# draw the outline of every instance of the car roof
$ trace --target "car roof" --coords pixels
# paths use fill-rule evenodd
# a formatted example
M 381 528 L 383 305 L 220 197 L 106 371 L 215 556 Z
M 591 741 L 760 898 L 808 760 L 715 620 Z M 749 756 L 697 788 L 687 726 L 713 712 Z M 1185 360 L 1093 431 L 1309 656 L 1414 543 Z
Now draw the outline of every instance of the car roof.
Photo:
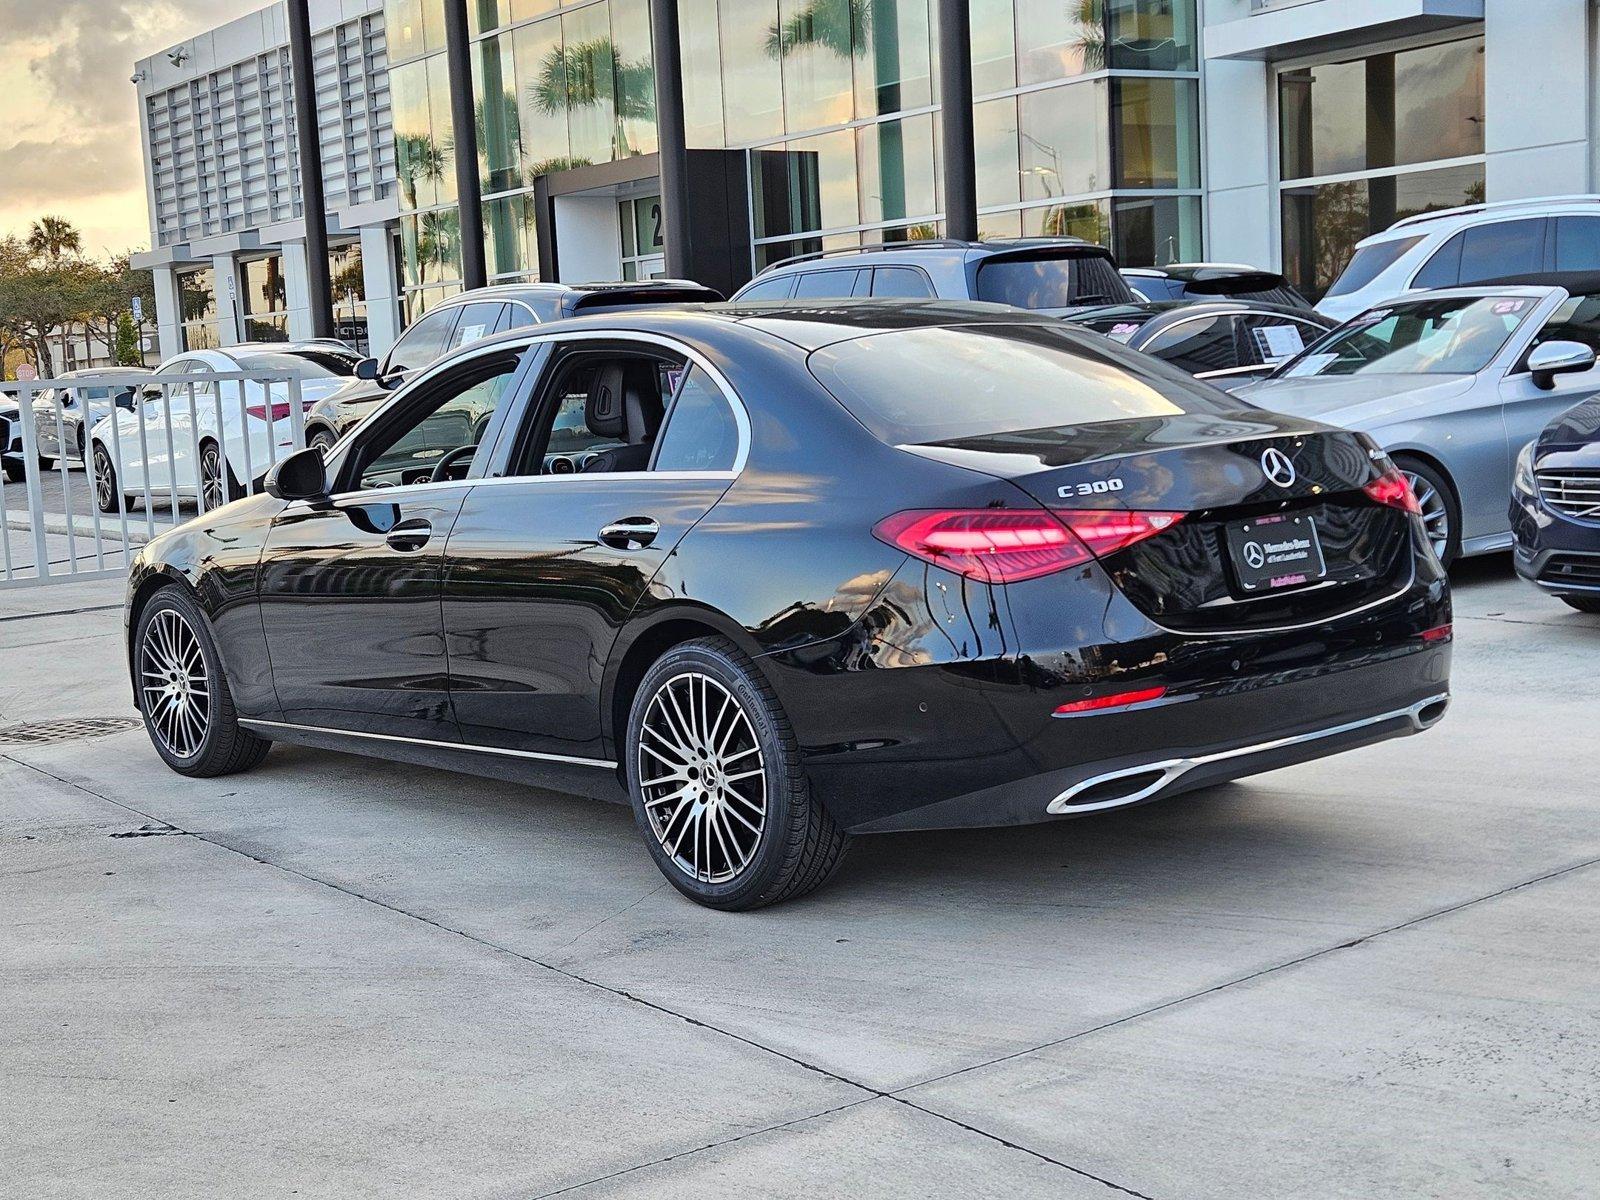
M 647 294 L 658 292 L 664 295 L 683 293 L 704 294 L 713 290 L 692 280 L 678 279 L 657 279 L 642 281 L 601 281 L 573 283 L 535 281 L 495 285 L 458 293 L 435 305 L 435 309 L 498 299 L 539 298 L 557 298 L 578 295 L 624 292 Z
M 741 328 L 756 330 L 808 350 L 893 330 L 990 325 L 1065 325 L 1061 319 L 1003 305 L 977 302 L 932 300 L 911 302 L 867 299 L 842 299 L 812 306 L 768 302 L 696 306 L 679 308 L 607 309 L 497 334 L 462 348 L 478 351 L 500 344 L 512 347 L 561 331 L 602 333 L 608 330 L 652 332 L 665 336 L 706 336 Z
M 1575 212 L 1600 212 L 1600 195 L 1564 195 L 1471 205 L 1428 211 L 1398 220 L 1388 228 L 1368 236 L 1357 243 L 1359 248 L 1405 238 L 1452 234 L 1467 226 L 1542 215 L 1558 215 Z
M 903 261 L 930 262 L 943 265 L 960 265 L 976 259 L 1003 257 L 1009 255 L 1024 256 L 1037 250 L 1059 250 L 1067 253 L 1114 259 L 1109 248 L 1079 238 L 1063 237 L 1018 237 L 971 241 L 948 239 L 922 239 L 858 246 L 846 246 L 799 255 L 773 263 L 757 274 L 756 279 L 808 270 L 843 269 L 890 264 Z

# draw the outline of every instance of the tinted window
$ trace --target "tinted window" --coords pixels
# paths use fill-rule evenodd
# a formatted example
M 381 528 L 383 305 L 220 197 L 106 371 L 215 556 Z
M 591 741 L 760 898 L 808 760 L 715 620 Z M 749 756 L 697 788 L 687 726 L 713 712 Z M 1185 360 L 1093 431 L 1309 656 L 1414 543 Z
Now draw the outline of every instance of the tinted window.
M 297 354 L 287 353 L 256 353 L 237 356 L 235 360 L 240 371 L 285 373 L 304 379 L 324 379 L 337 377 L 336 373 L 320 362 Z
M 1220 370 L 1241 364 L 1235 340 L 1233 316 L 1223 315 L 1181 321 L 1157 333 L 1141 349 L 1190 373 Z
M 519 366 L 513 361 L 486 367 L 481 363 L 463 364 L 402 427 L 392 429 L 383 439 L 361 449 L 358 482 L 360 488 L 388 487 L 428 481 L 440 459 L 455 450 L 478 445 L 497 406 L 505 399 Z M 458 478 L 466 474 L 465 462 L 451 476 Z
M 660 437 L 654 467 L 658 471 L 723 471 L 733 469 L 738 451 L 738 428 L 728 402 L 716 384 L 697 366 L 688 372 L 668 415 L 666 425 Z
M 1209 390 L 1148 357 L 1052 323 L 908 329 L 872 335 L 817 350 L 807 361 L 818 380 L 875 435 L 889 444 L 915 444 L 1090 422 L 1167 416 L 1186 412 L 1217 413 L 1228 411 Z
M 794 282 L 794 276 L 782 276 L 754 283 L 738 296 L 740 301 L 770 301 L 787 299 L 790 295 Z
M 976 299 L 1034 310 L 1049 310 L 1085 304 L 1127 303 L 1137 299 L 1108 259 L 1096 256 L 1022 259 L 1008 258 L 987 261 L 979 267 Z
M 879 267 L 874 272 L 871 291 L 872 296 L 890 298 L 932 298 L 935 294 L 929 281 L 922 271 L 907 267 Z
M 454 349 L 482 339 L 494 333 L 501 327 L 505 317 L 506 305 L 502 302 L 478 302 L 462 306 L 460 318 L 451 337 L 450 348 Z
M 1600 217 L 1561 217 L 1555 221 L 1556 255 L 1555 269 L 1559 271 L 1589 271 L 1600 270 Z
M 1561 340 L 1575 341 L 1588 346 L 1600 353 L 1600 296 L 1571 296 L 1552 315 L 1533 341 L 1533 347 L 1549 341 Z
M 405 333 L 390 352 L 387 362 L 388 370 L 416 370 L 437 358 L 443 352 L 460 310 L 457 306 L 423 316 Z
M 840 298 L 854 295 L 858 275 L 862 272 L 855 270 L 835 270 L 831 271 L 815 272 L 800 275 L 793 298 Z
M 1423 268 L 1414 278 L 1412 287 L 1425 289 L 1435 289 L 1455 286 L 1460 282 L 1462 249 L 1465 241 L 1465 234 L 1457 234 L 1451 238 L 1431 257 Z
M 1386 241 L 1358 249 L 1337 280 L 1325 295 L 1334 297 L 1361 290 L 1369 285 L 1381 274 L 1422 241 L 1424 237 L 1418 236 Z
M 1545 218 L 1513 221 L 1477 227 L 1463 232 L 1459 283 L 1466 285 L 1487 280 L 1543 271 L 1544 256 Z

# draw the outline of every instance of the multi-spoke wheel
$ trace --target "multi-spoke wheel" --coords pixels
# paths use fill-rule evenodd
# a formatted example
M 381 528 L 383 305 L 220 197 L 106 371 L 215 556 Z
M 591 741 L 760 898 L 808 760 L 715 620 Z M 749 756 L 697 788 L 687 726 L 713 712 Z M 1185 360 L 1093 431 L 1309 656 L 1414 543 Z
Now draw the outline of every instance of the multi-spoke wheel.
M 626 767 L 636 818 L 657 865 L 678 889 L 702 904 L 723 909 L 751 909 L 801 895 L 824 882 L 840 863 L 849 838 L 811 795 L 793 732 L 772 689 L 749 658 L 727 640 L 708 638 L 673 647 L 647 671 L 634 698 L 628 727 Z
M 117 472 L 105 447 L 97 441 L 92 452 L 93 461 L 94 489 L 96 504 L 101 513 L 118 513 L 120 499 L 124 508 L 132 501 L 119 491 Z
M 242 492 L 217 443 L 208 441 L 201 445 L 200 474 L 200 484 L 204 512 L 210 512 L 241 496 Z
M 1418 500 L 1427 537 L 1436 554 L 1445 566 L 1450 566 L 1460 549 L 1456 500 L 1452 488 L 1433 468 L 1420 461 L 1401 458 L 1396 460 L 1396 465 L 1409 482 Z
M 324 427 L 319 426 L 310 435 L 308 439 L 308 446 L 316 448 L 320 450 L 325 461 L 329 458 L 334 447 L 337 443 L 337 439 L 333 432 Z
M 164 761 L 176 771 L 190 776 L 210 777 L 242 770 L 260 763 L 271 743 L 240 727 L 207 620 L 195 600 L 178 586 L 170 586 L 155 594 L 140 614 L 135 633 L 133 660 L 140 707 L 151 742 Z

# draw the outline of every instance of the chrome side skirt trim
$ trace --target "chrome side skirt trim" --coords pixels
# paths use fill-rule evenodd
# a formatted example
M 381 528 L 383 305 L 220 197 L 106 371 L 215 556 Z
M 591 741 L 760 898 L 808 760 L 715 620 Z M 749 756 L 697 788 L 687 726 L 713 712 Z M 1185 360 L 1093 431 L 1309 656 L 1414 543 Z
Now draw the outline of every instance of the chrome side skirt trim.
M 248 718 L 239 718 L 239 723 L 248 728 L 264 731 L 279 730 L 299 731 L 341 737 L 415 745 L 448 750 L 465 751 L 500 756 L 614 770 L 618 765 L 615 761 L 500 748 L 391 735 Z
M 1321 740 L 1401 718 L 1409 719 L 1416 733 L 1435 725 L 1443 715 L 1443 709 L 1424 718 L 1423 714 L 1437 706 L 1449 704 L 1450 695 L 1443 693 L 1420 701 L 1408 707 L 1314 731 L 1205 755 L 1156 761 L 1100 774 L 1081 781 L 1056 797 L 1047 807 L 1047 812 L 1056 815 L 1094 812 L 1138 803 L 1164 790 L 1184 774 L 1199 766 Z M 1096 802 L 1074 805 L 1072 799 L 1091 789 L 1122 779 L 1130 779 L 1159 772 L 1159 778 L 1129 794 Z

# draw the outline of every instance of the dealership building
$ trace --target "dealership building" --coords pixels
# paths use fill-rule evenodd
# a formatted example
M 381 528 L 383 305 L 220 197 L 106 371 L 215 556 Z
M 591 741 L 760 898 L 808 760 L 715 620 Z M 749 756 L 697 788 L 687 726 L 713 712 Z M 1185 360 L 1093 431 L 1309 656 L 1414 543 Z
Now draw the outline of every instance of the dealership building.
M 969 80 L 940 73 L 940 0 L 677 0 L 677 63 L 657 62 L 659 0 L 466 0 L 466 21 L 447 19 L 446 0 L 310 0 L 311 49 L 326 237 L 306 228 L 299 177 L 288 13 L 282 3 L 176 45 L 135 65 L 153 248 L 135 261 L 155 269 L 161 351 L 312 334 L 314 327 L 309 244 L 326 241 L 333 330 L 380 353 L 409 320 L 471 281 L 639 279 L 663 274 L 678 236 L 676 265 L 725 290 L 777 259 L 823 249 L 943 235 L 975 223 L 980 236 L 1076 235 L 1109 245 L 1126 266 L 1212 259 L 1278 267 L 1312 294 L 1329 285 L 1357 239 L 1410 213 L 1471 203 L 1595 191 L 1600 5 L 1596 0 L 970 0 Z M 962 176 L 945 160 L 942 99 L 969 111 L 975 173 Z M 462 145 L 477 171 L 457 169 Z

